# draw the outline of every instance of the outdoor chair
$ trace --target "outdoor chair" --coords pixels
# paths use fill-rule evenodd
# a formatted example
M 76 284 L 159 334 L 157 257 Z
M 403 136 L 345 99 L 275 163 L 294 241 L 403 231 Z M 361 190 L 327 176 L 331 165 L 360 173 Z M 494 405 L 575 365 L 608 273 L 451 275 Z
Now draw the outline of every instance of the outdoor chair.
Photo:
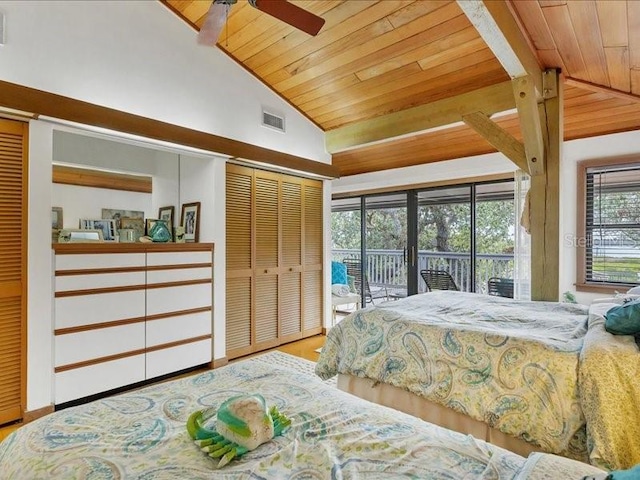
M 513 279 L 497 277 L 493 277 L 488 280 L 488 294 L 491 295 L 504 297 L 509 298 L 514 298 L 514 283 Z
M 438 290 L 451 290 L 460 291 L 454 280 L 448 272 L 443 270 L 427 269 L 419 271 L 426 284 L 429 291 Z
M 361 293 L 362 299 L 362 306 L 364 307 L 368 302 L 375 304 L 374 299 L 382 299 L 389 300 L 389 295 L 385 286 L 371 288 L 369 284 L 368 279 L 365 274 L 365 281 L 362 283 L 362 276 L 361 261 L 358 259 L 342 259 L 347 268 L 347 275 L 354 277 L 354 284 L 357 292 Z

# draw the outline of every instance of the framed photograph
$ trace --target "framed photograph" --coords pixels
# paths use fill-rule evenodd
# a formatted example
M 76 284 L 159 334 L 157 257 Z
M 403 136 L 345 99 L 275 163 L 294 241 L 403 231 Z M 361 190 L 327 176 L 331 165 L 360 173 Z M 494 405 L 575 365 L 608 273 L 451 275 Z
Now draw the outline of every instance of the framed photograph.
M 112 219 L 80 219 L 80 229 L 85 230 L 100 230 L 102 233 L 102 237 L 104 241 L 109 242 L 115 242 L 117 233 L 116 224 L 116 220 Z
M 174 206 L 163 207 L 159 208 L 158 219 L 166 221 L 167 225 L 171 231 L 173 229 L 174 223 L 173 221 L 174 217 Z
M 144 211 L 136 211 L 116 209 L 112 209 L 102 208 L 102 219 L 110 219 L 115 220 L 116 224 L 116 231 L 121 228 L 126 228 L 121 225 L 121 218 L 135 218 L 144 219 Z
M 121 217 L 120 221 L 121 229 L 131 229 L 134 231 L 133 236 L 135 242 L 139 242 L 139 238 L 145 235 L 145 223 L 144 218 L 137 218 Z
M 200 202 L 195 202 L 182 205 L 181 220 L 181 224 L 184 228 L 184 240 L 187 242 L 199 242 L 199 232 L 200 210 Z
M 74 243 L 103 242 L 103 234 L 102 230 L 90 229 L 63 229 L 59 231 L 58 243 Z
M 52 207 L 51 217 L 52 225 L 52 229 L 62 229 L 63 227 L 63 211 L 62 207 Z

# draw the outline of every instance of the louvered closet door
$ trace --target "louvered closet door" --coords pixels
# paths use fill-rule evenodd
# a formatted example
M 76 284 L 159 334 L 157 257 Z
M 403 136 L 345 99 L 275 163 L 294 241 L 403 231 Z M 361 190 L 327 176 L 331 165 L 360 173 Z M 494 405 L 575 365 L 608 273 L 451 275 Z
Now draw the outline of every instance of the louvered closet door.
M 323 309 L 322 305 L 323 291 L 323 280 L 322 276 L 323 264 L 323 207 L 322 182 L 304 179 L 303 190 L 303 222 L 304 236 L 303 243 L 304 247 L 303 302 L 303 335 L 307 336 L 320 333 L 322 328 Z
M 25 366 L 26 334 L 25 330 L 26 298 L 27 187 L 27 139 L 28 127 L 26 123 L 0 120 L 0 424 L 18 420 L 22 417 L 25 391 Z
M 226 356 L 231 359 L 252 352 L 252 281 L 253 275 L 252 252 L 252 215 L 253 169 L 228 164 L 226 176 Z
M 283 342 L 291 341 L 301 338 L 302 326 L 301 294 L 302 282 L 302 213 L 301 209 L 302 195 L 302 179 L 287 176 L 283 176 L 281 191 L 282 257 L 280 283 L 280 335 Z
M 274 173 L 255 170 L 255 269 L 254 273 L 255 283 L 255 350 L 261 350 L 279 345 L 278 312 L 278 285 L 279 241 L 279 175 Z

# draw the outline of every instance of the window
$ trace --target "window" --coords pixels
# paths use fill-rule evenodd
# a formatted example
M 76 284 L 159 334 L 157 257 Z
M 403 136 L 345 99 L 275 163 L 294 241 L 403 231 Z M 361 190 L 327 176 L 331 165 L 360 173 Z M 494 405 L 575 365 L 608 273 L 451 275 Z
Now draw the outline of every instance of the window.
M 579 165 L 579 202 L 583 214 L 578 216 L 582 225 L 578 225 L 578 285 L 582 290 L 607 291 L 617 288 L 624 290 L 629 287 L 640 284 L 640 159 L 600 162 L 593 161 L 584 162 Z
M 463 291 L 487 293 L 488 279 L 495 277 L 514 279 L 514 235 L 515 227 L 514 194 L 514 181 L 510 179 L 441 186 L 336 199 L 332 203 L 332 260 L 341 261 L 346 258 L 364 258 L 363 271 L 372 287 L 384 288 L 391 299 L 425 291 L 426 285 L 419 272 L 424 269 L 443 269 L 451 275 L 457 287 Z

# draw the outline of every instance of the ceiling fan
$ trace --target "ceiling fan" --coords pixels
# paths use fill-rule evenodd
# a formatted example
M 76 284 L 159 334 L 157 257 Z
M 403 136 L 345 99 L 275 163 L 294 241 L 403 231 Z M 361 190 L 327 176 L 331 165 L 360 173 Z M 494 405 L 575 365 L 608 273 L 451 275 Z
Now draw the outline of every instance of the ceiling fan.
M 286 0 L 248 0 L 248 3 L 255 8 L 276 18 L 292 26 L 313 36 L 317 35 L 319 31 L 325 23 L 324 19 L 308 11 L 301 8 Z M 215 45 L 222 29 L 227 19 L 228 9 L 231 5 L 237 3 L 237 0 L 214 0 L 208 12 L 198 35 L 198 43 L 206 45 Z

